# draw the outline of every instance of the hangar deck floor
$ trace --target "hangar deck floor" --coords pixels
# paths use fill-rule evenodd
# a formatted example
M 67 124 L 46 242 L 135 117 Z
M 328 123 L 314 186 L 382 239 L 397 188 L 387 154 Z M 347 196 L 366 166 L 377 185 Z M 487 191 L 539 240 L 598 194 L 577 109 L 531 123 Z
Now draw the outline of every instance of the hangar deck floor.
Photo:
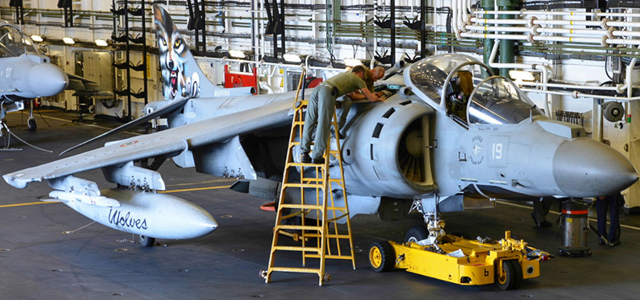
M 548 299 L 638 299 L 640 292 L 640 256 L 640 216 L 623 214 L 622 245 L 613 248 L 597 245 L 596 235 L 589 233 L 589 242 L 594 256 L 579 258 L 558 257 L 542 264 L 542 277 L 524 281 L 519 290 L 501 291 L 494 286 L 461 286 L 401 271 L 374 273 L 368 267 L 367 249 L 372 242 L 380 240 L 400 241 L 407 228 L 421 223 L 420 219 L 386 222 L 378 221 L 376 216 L 357 216 L 352 220 L 357 267 L 354 271 L 348 261 L 327 261 L 327 271 L 333 278 L 323 287 L 317 287 L 317 276 L 275 272 L 272 283 L 267 284 L 258 276 L 259 270 L 267 266 L 275 213 L 260 210 L 263 199 L 227 190 L 230 181 L 178 168 L 167 162 L 160 169 L 170 191 L 201 206 L 210 212 L 220 224 L 214 233 L 199 239 L 179 241 L 160 240 L 158 246 L 144 249 L 131 241 L 133 236 L 95 224 L 90 225 L 90 220 L 61 204 L 38 202 L 38 197 L 46 196 L 50 190 L 47 184 L 35 183 L 20 191 L 0 182 L 0 299 L 289 299 L 510 299 L 525 298 Z M 49 127 L 38 116 L 39 130 L 35 133 L 26 131 L 26 115 L 10 114 L 6 117 L 13 132 L 34 145 L 53 150 L 54 154 L 45 153 L 20 145 L 25 150 L 13 152 L 0 152 L 0 173 L 3 174 L 54 160 L 60 151 L 105 131 L 103 127 L 69 122 L 73 115 L 55 112 L 44 114 Z M 556 226 L 546 229 L 534 228 L 530 215 L 532 208 L 498 203 L 497 208 L 444 214 L 448 232 L 465 232 L 473 236 L 501 238 L 505 230 L 539 248 L 555 253 L 562 242 L 562 234 Z M 100 171 L 90 171 L 80 177 L 97 181 L 103 188 L 106 184 Z M 132 133 L 120 133 L 117 138 L 129 137 Z M 558 215 L 549 215 L 548 220 L 555 220 Z

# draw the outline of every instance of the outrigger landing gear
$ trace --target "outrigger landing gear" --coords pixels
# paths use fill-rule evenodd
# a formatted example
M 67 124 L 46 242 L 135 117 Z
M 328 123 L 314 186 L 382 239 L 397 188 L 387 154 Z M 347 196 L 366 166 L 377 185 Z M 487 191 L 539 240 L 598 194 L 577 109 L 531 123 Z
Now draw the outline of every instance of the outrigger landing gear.
M 155 238 L 150 237 L 142 235 L 140 235 L 139 238 L 139 243 L 144 247 L 152 247 L 155 243 Z
M 31 132 L 35 132 L 37 129 L 37 124 L 35 119 L 33 115 L 33 111 L 35 102 L 34 98 L 30 100 L 30 104 L 29 117 L 27 122 L 28 130 Z
M 35 132 L 37 129 L 37 124 L 35 118 L 32 116 L 30 116 L 27 122 L 28 130 L 31 132 Z

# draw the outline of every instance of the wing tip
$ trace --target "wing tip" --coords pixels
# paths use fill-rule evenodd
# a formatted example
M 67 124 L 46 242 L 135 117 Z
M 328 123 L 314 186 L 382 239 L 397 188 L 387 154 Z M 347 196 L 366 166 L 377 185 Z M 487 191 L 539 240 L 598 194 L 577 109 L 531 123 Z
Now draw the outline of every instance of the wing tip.
M 21 180 L 17 179 L 20 177 L 20 174 L 5 174 L 7 175 L 3 175 L 4 180 L 9 184 L 15 187 L 15 188 L 19 188 L 21 189 L 26 187 L 28 183 L 28 181 Z

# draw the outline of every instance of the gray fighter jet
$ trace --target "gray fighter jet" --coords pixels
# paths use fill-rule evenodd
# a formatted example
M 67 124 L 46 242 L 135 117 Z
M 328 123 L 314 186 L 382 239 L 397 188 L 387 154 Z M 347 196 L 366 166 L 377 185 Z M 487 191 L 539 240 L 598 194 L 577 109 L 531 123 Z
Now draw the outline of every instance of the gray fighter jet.
M 343 145 L 344 173 L 351 214 L 378 214 L 384 219 L 392 219 L 400 204 L 417 209 L 429 220 L 436 212 L 463 210 L 466 199 L 475 197 L 517 199 L 529 199 L 548 196 L 581 197 L 614 194 L 637 181 L 637 171 L 622 154 L 611 148 L 588 138 L 582 127 L 547 119 L 509 79 L 499 76 L 482 77 L 482 68 L 491 75 L 491 70 L 474 58 L 458 54 L 446 54 L 423 59 L 392 76 L 380 86 L 395 94 L 383 102 L 354 104 L 344 129 L 346 136 Z M 166 188 L 158 167 L 170 156 L 179 167 L 194 167 L 197 172 L 263 182 L 282 175 L 291 123 L 294 93 L 251 96 L 251 88 L 220 89 L 206 79 L 165 9 L 154 6 L 155 19 L 166 100 L 153 102 L 146 107 L 147 115 L 136 122 L 163 116 L 168 118 L 171 129 L 110 143 L 103 147 L 53 162 L 3 175 L 6 182 L 17 188 L 25 188 L 28 183 L 46 180 L 54 190 L 50 196 L 88 217 L 111 228 L 141 235 L 144 245 L 150 245 L 153 238 L 181 239 L 201 236 L 215 230 L 218 225 L 208 212 L 180 198 L 155 192 Z M 73 174 L 100 168 L 109 182 L 118 183 L 117 187 L 100 190 L 95 182 L 79 178 Z M 133 162 L 150 158 L 155 159 L 146 167 L 137 166 Z
M 0 21 L 0 127 L 4 127 L 2 121 L 7 113 L 24 109 L 24 102 L 40 97 L 56 96 L 66 88 L 69 80 L 66 74 L 59 68 L 51 63 L 49 58 L 40 54 L 29 36 L 25 35 L 18 26 L 4 21 Z M 32 104 L 28 121 L 28 128 L 32 131 L 36 131 L 36 123 L 33 116 Z

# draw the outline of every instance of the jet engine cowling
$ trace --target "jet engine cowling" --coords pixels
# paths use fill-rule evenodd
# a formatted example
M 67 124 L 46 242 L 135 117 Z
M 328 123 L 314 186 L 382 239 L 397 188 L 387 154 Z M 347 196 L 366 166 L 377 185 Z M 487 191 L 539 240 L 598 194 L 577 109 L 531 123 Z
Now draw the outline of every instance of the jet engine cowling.
M 433 191 L 435 187 L 431 171 L 431 164 L 429 147 L 430 125 L 430 120 L 433 116 L 434 110 L 416 98 L 398 95 L 362 114 L 347 130 L 347 138 L 342 149 L 344 163 L 345 180 L 349 194 L 370 195 L 385 195 L 398 198 L 410 198 Z

